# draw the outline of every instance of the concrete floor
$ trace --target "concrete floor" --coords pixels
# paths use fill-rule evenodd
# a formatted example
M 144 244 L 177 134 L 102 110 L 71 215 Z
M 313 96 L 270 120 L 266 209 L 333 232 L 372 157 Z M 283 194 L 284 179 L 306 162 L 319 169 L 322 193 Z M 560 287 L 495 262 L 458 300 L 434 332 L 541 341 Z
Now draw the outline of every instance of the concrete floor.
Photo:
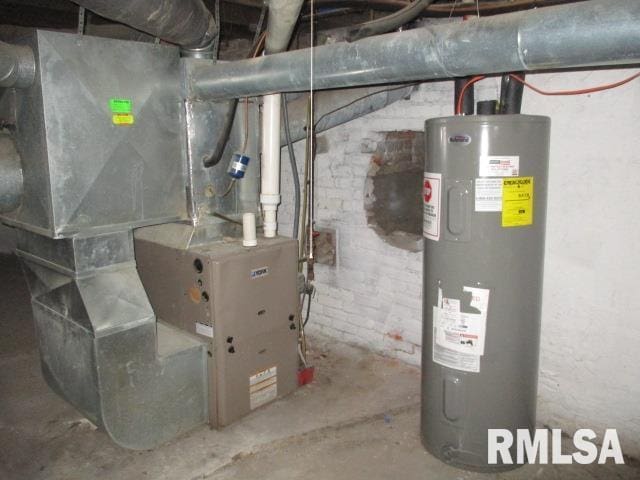
M 14 257 L 4 256 L 0 261 L 0 480 L 149 479 L 301 479 L 387 479 L 397 477 L 404 479 L 579 479 L 640 478 L 640 469 L 637 464 L 622 466 L 527 466 L 502 475 L 485 475 L 467 472 L 446 466 L 425 452 L 419 441 L 419 370 L 386 358 L 318 336 L 311 337 L 313 363 L 317 369 L 316 381 L 285 398 L 257 411 L 224 431 L 213 431 L 204 426 L 153 451 L 127 451 L 112 444 L 106 434 L 96 428 L 46 386 L 41 376 L 26 288 Z

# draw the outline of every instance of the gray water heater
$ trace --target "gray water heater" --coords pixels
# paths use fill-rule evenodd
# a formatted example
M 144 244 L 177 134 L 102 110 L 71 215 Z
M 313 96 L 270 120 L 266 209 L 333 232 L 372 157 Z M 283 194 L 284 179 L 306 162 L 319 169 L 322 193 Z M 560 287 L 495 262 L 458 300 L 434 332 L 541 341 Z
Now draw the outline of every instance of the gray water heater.
M 445 462 L 466 469 L 481 471 L 509 470 L 513 465 L 488 465 L 488 429 L 510 429 L 515 436 L 516 429 L 535 429 L 548 166 L 550 118 L 522 115 L 475 115 L 433 119 L 426 122 L 426 157 L 423 194 L 424 210 L 423 340 L 421 436 L 427 450 Z

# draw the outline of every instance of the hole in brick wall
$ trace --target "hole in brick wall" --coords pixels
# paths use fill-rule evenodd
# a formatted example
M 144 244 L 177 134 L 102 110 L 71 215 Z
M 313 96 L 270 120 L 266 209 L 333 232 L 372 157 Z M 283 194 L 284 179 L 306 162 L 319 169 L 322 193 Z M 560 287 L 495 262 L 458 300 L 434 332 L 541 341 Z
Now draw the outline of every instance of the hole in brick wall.
M 394 131 L 392 132 L 381 132 L 382 138 L 373 149 L 367 150 L 373 153 L 365 191 L 365 208 L 369 225 L 388 243 L 394 246 L 411 251 L 422 251 L 422 186 L 424 155 L 424 136 L 422 131 Z

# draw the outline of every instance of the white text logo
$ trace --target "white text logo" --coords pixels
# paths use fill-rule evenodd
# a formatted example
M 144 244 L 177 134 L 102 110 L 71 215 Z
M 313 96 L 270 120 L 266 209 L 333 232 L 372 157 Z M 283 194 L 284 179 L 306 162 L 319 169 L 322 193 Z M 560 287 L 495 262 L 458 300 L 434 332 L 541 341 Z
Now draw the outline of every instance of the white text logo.
M 617 464 L 624 464 L 623 456 L 616 429 L 607 429 L 602 438 L 600 451 L 596 443 L 598 437 L 592 429 L 578 429 L 573 436 L 574 453 L 562 453 L 562 431 L 558 429 L 537 429 L 532 432 L 527 429 L 517 429 L 515 440 L 512 431 L 505 429 L 488 429 L 488 464 L 523 464 L 527 463 L 548 464 L 569 464 L 573 463 L 584 464 L 598 463 L 603 465 L 610 457 Z M 511 454 L 514 448 L 516 458 Z

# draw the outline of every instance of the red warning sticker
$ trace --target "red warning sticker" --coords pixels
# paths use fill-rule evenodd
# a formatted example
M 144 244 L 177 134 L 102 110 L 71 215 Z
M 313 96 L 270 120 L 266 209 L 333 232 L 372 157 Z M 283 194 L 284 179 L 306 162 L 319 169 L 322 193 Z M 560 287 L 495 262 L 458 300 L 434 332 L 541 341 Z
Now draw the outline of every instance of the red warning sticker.
M 432 240 L 438 241 L 440 234 L 440 227 L 441 187 L 442 175 L 438 173 L 425 172 L 423 186 L 423 235 Z

